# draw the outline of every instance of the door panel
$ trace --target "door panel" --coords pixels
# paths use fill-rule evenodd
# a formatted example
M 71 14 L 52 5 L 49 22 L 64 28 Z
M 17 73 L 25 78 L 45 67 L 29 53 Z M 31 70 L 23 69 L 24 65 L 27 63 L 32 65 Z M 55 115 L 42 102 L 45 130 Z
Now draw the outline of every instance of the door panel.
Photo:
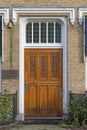
M 44 85 L 40 85 L 39 88 L 39 108 L 40 106 L 39 110 L 40 108 L 40 112 L 45 111 L 46 112 L 47 111 L 48 97 L 48 93 L 47 92 L 48 86 Z
M 37 86 L 33 84 L 29 84 L 29 85 L 28 89 L 29 87 L 28 92 L 29 94 L 28 99 L 29 103 L 28 106 L 29 104 L 28 109 L 31 111 L 36 111 L 36 107 L 37 103 L 36 105 L 37 96 L 37 92 L 36 89 L 37 91 Z M 31 100 L 32 98 L 32 102 Z
M 39 57 L 40 59 L 40 63 L 39 68 L 40 66 L 39 71 L 40 76 L 39 74 L 39 80 L 42 81 L 47 81 L 48 79 L 48 55 L 43 53 L 42 54 L 41 53 Z
M 37 70 L 38 65 L 37 62 L 38 62 L 37 55 L 35 54 L 31 54 L 29 55 L 28 53 L 28 63 L 29 61 L 28 65 L 29 69 L 28 67 L 29 74 L 28 77 L 28 81 L 35 81 L 36 80 L 37 82 L 37 75 L 38 73 L 37 72 L 38 68 Z
M 58 93 L 59 95 L 58 86 L 56 85 L 51 85 L 50 88 L 50 111 L 54 112 L 52 111 L 57 112 L 60 110 L 58 109 L 59 103 L 58 105 L 59 100 L 59 96 Z
M 25 49 L 24 52 L 24 70 L 25 78 L 24 76 L 26 87 L 27 85 L 27 89 L 25 89 L 25 117 L 55 117 L 62 116 L 62 98 L 63 100 L 62 93 L 62 49 Z

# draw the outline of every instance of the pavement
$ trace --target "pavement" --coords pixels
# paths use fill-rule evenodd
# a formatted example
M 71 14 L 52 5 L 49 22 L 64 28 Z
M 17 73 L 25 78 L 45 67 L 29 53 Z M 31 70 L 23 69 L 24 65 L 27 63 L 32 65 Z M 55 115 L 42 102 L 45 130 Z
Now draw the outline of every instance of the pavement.
M 49 125 L 40 124 L 36 125 L 22 125 L 14 126 L 6 128 L 6 130 L 67 130 L 66 128 L 60 128 L 58 127 L 60 126 L 51 124 Z M 69 128 L 68 130 L 71 130 Z
M 0 130 L 87 130 L 87 127 L 86 129 L 81 127 L 69 128 L 61 128 L 57 125 L 59 124 L 27 124 L 29 125 L 21 124 L 12 124 L 8 125 L 0 126 Z

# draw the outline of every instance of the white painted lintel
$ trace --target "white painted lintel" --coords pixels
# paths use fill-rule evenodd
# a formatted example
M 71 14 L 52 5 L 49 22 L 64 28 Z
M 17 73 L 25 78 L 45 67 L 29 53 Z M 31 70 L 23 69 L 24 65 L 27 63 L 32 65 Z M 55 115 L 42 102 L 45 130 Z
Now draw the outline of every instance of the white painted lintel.
M 39 14 L 52 14 L 50 13 L 55 14 L 63 14 L 67 16 L 68 13 L 70 16 L 70 21 L 72 25 L 74 24 L 75 20 L 75 9 L 72 7 L 44 7 L 46 8 L 42 7 L 13 7 L 12 12 L 12 21 L 14 24 L 15 25 L 17 21 L 17 14 L 23 14 L 21 13 L 26 14 L 36 13 Z
M 82 7 L 78 9 L 78 21 L 81 26 L 84 21 L 84 16 L 87 15 L 87 7 Z
M 3 15 L 3 21 L 5 25 L 7 25 L 9 21 L 9 8 L 3 7 L 4 8 L 0 8 L 0 14 Z

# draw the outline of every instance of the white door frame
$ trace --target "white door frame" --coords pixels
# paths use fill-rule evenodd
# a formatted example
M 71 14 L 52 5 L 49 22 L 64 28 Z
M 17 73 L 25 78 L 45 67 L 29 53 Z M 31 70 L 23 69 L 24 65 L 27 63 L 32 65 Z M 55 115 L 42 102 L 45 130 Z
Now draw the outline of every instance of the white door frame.
M 20 17 L 20 45 L 18 46 L 20 46 L 19 50 L 20 48 L 19 52 L 20 50 L 20 55 L 19 60 L 20 58 L 19 69 L 19 117 L 18 115 L 19 120 L 24 120 L 24 47 L 25 49 L 24 42 L 25 37 L 24 34 L 24 29 L 25 31 L 24 27 L 25 27 L 24 25 L 26 20 L 25 19 L 27 18 L 23 17 Z M 68 96 L 67 98 L 68 94 L 68 90 L 67 79 L 68 74 L 67 76 L 67 18 L 65 17 L 57 17 L 55 18 L 61 20 L 64 31 L 63 29 L 63 35 L 62 39 L 63 43 L 62 49 L 63 47 L 63 113 L 67 113 L 67 108 Z M 32 48 L 36 48 L 34 47 L 32 46 Z M 60 47 L 55 47 L 58 48 Z

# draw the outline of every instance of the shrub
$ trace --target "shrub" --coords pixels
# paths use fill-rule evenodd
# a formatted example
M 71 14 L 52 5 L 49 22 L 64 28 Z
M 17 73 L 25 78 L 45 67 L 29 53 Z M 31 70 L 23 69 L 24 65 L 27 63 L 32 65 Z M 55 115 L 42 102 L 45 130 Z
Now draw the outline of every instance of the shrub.
M 12 106 L 13 102 L 12 104 L 13 100 L 13 99 L 12 95 L 4 94 L 5 95 L 0 95 L 0 122 L 4 122 L 9 120 L 11 118 L 13 109 L 13 104 Z
M 69 121 L 70 119 L 71 123 L 74 123 L 78 126 L 83 124 L 83 123 L 87 118 L 87 98 L 83 97 L 80 95 L 74 95 L 72 99 L 69 101 L 68 109 L 69 117 Z
M 68 103 L 68 115 L 67 119 L 61 122 L 60 122 L 59 126 L 64 127 L 68 127 L 66 126 L 70 127 L 77 126 L 82 126 L 86 128 L 87 128 L 87 98 L 85 97 L 86 96 L 80 95 L 73 94 L 71 98 Z

